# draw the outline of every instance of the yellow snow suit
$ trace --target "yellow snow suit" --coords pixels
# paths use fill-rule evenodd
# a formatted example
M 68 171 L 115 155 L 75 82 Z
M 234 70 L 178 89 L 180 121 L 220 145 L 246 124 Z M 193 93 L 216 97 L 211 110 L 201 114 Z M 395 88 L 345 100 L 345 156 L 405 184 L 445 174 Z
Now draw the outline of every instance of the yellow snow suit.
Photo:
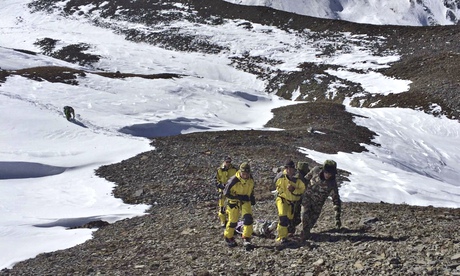
M 216 185 L 218 192 L 219 197 L 218 202 L 218 216 L 221 223 L 222 224 L 226 224 L 227 220 L 227 218 L 225 206 L 226 198 L 224 194 L 223 195 L 223 190 L 230 177 L 234 176 L 238 170 L 235 168 L 230 164 L 228 168 L 224 165 L 226 164 L 224 163 L 218 168 L 217 172 L 216 177 L 217 184 Z
M 243 218 L 243 232 L 242 234 L 243 238 L 251 238 L 253 231 L 253 224 L 252 207 L 255 203 L 254 192 L 254 182 L 252 175 L 247 179 L 241 178 L 240 171 L 237 171 L 235 176 L 231 177 L 227 183 L 224 190 L 224 194 L 227 198 L 227 207 L 228 221 L 224 233 L 224 237 L 229 239 L 233 238 L 236 226 L 241 215 Z
M 279 221 L 277 229 L 278 233 L 277 242 L 287 237 L 288 233 L 288 227 L 291 223 L 291 221 L 294 217 L 294 204 L 300 200 L 304 192 L 306 187 L 304 183 L 301 179 L 294 176 L 290 179 L 286 173 L 286 169 L 285 171 L 279 173 L 275 179 L 277 195 L 276 201 L 276 205 L 278 210 Z M 293 186 L 295 189 L 291 192 L 289 190 L 289 186 Z

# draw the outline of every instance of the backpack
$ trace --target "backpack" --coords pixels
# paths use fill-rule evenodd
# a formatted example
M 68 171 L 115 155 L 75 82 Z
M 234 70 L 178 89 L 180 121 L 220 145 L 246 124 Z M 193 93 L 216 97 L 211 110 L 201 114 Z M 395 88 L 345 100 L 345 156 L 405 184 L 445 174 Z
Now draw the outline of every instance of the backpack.
M 256 220 L 253 224 L 253 234 L 256 236 L 266 238 L 275 238 L 276 236 L 276 230 L 278 222 L 277 221 L 261 220 Z M 239 220 L 235 229 L 236 233 L 242 235 L 244 224 L 242 220 Z
M 309 171 L 309 164 L 306 162 L 299 161 L 298 163 L 297 161 L 297 164 L 296 169 L 304 175 L 306 175 Z

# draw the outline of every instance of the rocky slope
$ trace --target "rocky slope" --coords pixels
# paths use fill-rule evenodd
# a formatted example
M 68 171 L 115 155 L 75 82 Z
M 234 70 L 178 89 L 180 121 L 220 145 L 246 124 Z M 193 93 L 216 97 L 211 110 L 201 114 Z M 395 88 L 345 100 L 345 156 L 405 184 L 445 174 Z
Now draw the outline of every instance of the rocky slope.
M 241 246 L 230 249 L 222 241 L 222 230 L 217 225 L 214 202 L 203 201 L 196 204 L 164 206 L 156 205 L 149 215 L 121 221 L 96 231 L 93 239 L 70 249 L 42 254 L 33 259 L 19 263 L 11 270 L 2 270 L 0 275 L 460 275 L 460 236 L 457 230 L 460 210 L 415 207 L 404 205 L 353 203 L 345 203 L 343 216 L 345 227 L 339 231 L 330 230 L 333 226 L 332 209 L 330 203 L 326 206 L 310 241 L 303 243 L 294 243 L 283 249 L 277 248 L 273 239 L 254 238 L 255 249 L 246 252 Z M 273 200 L 260 201 L 253 209 L 257 217 L 271 219 L 275 213 Z
M 218 226 L 216 192 L 211 183 L 212 174 L 225 154 L 232 154 L 235 163 L 250 160 L 256 181 L 256 193 L 257 203 L 254 207 L 254 219 L 276 220 L 276 209 L 271 193 L 272 168 L 281 164 L 287 157 L 303 161 L 303 156 L 296 150 L 296 146 L 301 145 L 325 151 L 360 151 L 359 142 L 368 142 L 373 133 L 352 125 L 350 114 L 345 114 L 340 105 L 329 105 L 330 115 L 319 120 L 317 115 L 313 119 L 301 118 L 301 124 L 293 124 L 290 117 L 298 113 L 279 112 L 269 124 L 273 126 L 284 126 L 288 130 L 279 132 L 257 131 L 238 131 L 199 133 L 170 137 L 157 138 L 152 143 L 155 149 L 119 163 L 99 168 L 97 174 L 117 183 L 114 194 L 131 203 L 148 203 L 152 205 L 148 215 L 120 221 L 102 228 L 95 232 L 93 239 L 73 248 L 39 255 L 35 258 L 18 263 L 11 270 L 3 269 L 0 275 L 460 275 L 460 233 L 458 229 L 460 209 L 452 209 L 378 203 L 359 203 L 347 202 L 343 204 L 343 227 L 340 231 L 333 230 L 334 222 L 331 202 L 327 203 L 310 240 L 306 242 L 295 241 L 284 248 L 277 247 L 273 239 L 254 237 L 255 248 L 248 252 L 241 246 L 229 249 L 223 241 L 223 229 Z M 330 142 L 308 132 L 309 124 L 319 122 L 318 129 L 329 134 Z M 307 113 L 325 109 L 325 105 L 311 104 L 295 106 Z M 346 185 L 347 172 L 339 169 L 341 185 Z M 344 143 L 337 137 L 346 137 L 355 143 Z M 350 127 L 337 128 L 337 124 Z

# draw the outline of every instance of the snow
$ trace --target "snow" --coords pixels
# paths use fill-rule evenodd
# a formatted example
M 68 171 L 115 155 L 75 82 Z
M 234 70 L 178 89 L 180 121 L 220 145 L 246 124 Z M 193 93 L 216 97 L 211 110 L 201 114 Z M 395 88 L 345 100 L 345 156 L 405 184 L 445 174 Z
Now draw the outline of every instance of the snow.
M 346 201 L 383 202 L 400 204 L 404 203 L 412 205 L 459 208 L 460 204 L 459 198 L 460 186 L 458 182 L 459 173 L 456 167 L 459 163 L 460 129 L 458 122 L 444 118 L 437 118 L 430 115 L 409 109 L 391 108 L 378 108 L 370 109 L 347 107 L 347 111 L 361 116 L 355 117 L 355 122 L 368 128 L 378 134 L 374 141 L 382 146 L 365 145 L 369 152 L 348 154 L 342 153 L 331 155 L 316 152 L 305 148 L 300 151 L 316 160 L 333 159 L 337 161 L 340 168 L 351 171 L 350 182 L 340 188 L 340 194 Z
M 388 0 L 384 1 L 378 0 L 292 0 L 288 1 L 276 0 L 224 0 L 224 1 L 240 5 L 259 6 L 265 6 L 275 9 L 318 18 L 338 19 L 352 22 L 379 25 L 394 25 L 417 26 L 440 25 L 452 25 L 456 24 L 447 15 L 449 11 L 458 19 L 460 16 L 460 11 L 455 2 L 449 10 L 443 2 L 449 3 L 455 1 L 425 0 L 417 1 L 407 0 L 403 1 L 399 0 Z
M 213 42 L 230 48 L 228 53 L 217 55 L 174 52 L 142 43 L 133 43 L 107 29 L 95 27 L 82 20 L 74 20 L 38 12 L 31 14 L 25 7 L 27 0 L 3 0 L 0 12 L 0 68 L 10 70 L 52 65 L 91 70 L 42 55 L 27 55 L 12 48 L 39 52 L 33 43 L 40 38 L 49 37 L 61 40 L 60 47 L 74 43 L 92 44 L 92 53 L 103 56 L 95 67 L 105 71 L 143 74 L 172 73 L 186 75 L 180 79 L 149 79 L 139 78 L 111 79 L 90 73 L 78 78 L 79 86 L 47 82 L 39 82 L 16 76 L 9 77 L 6 82 L 0 84 L 0 145 L 0 268 L 10 268 L 17 262 L 37 255 L 74 246 L 90 239 L 93 229 L 69 230 L 65 228 L 100 219 L 111 223 L 118 220 L 143 215 L 149 205 L 128 205 L 112 196 L 113 184 L 95 175 L 94 170 L 103 165 L 112 164 L 153 149 L 145 136 L 162 136 L 193 132 L 238 129 L 266 129 L 262 126 L 273 117 L 272 108 L 298 103 L 263 92 L 265 83 L 254 76 L 231 67 L 229 57 L 243 54 L 262 55 L 284 62 L 278 65 L 266 65 L 275 70 L 296 70 L 298 64 L 306 61 L 340 66 L 326 73 L 362 84 L 369 94 L 403 93 L 408 90 L 409 81 L 388 78 L 374 71 L 387 66 L 398 59 L 398 55 L 374 56 L 365 46 L 352 48 L 345 52 L 319 58 L 314 55 L 321 51 L 309 39 L 268 26 L 254 25 L 253 31 L 238 27 L 238 20 L 228 22 L 222 26 L 181 26 L 181 31 L 211 35 Z M 366 145 L 369 152 L 326 154 L 305 148 L 298 149 L 317 162 L 334 158 L 340 168 L 351 172 L 350 181 L 341 187 L 340 194 L 344 201 L 404 203 L 415 205 L 460 208 L 459 172 L 456 167 L 460 162 L 460 126 L 458 121 L 434 117 L 419 111 L 397 108 L 366 109 L 349 107 L 344 101 L 348 111 L 358 115 L 354 121 L 378 134 L 374 140 L 381 147 Z M 345 13 L 360 1 L 331 1 L 331 10 L 324 9 L 326 1 L 316 1 L 317 14 Z M 65 120 L 61 110 L 66 104 L 74 107 L 77 115 L 74 123 Z M 368 14 L 384 3 L 370 0 L 361 13 Z M 418 24 L 417 19 L 408 14 L 405 20 L 412 24 Z M 393 16 L 382 9 L 378 14 L 384 18 Z M 403 14 L 407 7 L 392 6 Z M 328 94 L 336 93 L 334 87 L 330 87 Z M 388 6 L 398 1 L 386 1 Z M 281 5 L 286 1 L 270 2 Z M 358 75 L 353 69 L 363 70 Z

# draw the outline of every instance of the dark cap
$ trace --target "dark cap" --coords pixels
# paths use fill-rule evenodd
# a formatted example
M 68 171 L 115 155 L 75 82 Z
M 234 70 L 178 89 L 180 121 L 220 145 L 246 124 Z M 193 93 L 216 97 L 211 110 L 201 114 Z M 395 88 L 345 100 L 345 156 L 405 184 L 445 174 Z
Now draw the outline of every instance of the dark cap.
M 327 160 L 324 162 L 323 169 L 324 171 L 331 174 L 337 174 L 337 165 L 335 161 L 331 160 Z
M 250 167 L 249 163 L 245 162 L 241 163 L 240 167 L 240 171 L 242 172 L 246 172 L 250 173 L 251 169 L 250 171 Z
M 224 161 L 231 162 L 232 162 L 232 158 L 230 156 L 226 156 L 224 159 Z
M 290 160 L 286 160 L 284 167 L 286 168 L 290 167 L 288 168 L 295 168 L 295 164 L 292 160 L 288 159 Z

